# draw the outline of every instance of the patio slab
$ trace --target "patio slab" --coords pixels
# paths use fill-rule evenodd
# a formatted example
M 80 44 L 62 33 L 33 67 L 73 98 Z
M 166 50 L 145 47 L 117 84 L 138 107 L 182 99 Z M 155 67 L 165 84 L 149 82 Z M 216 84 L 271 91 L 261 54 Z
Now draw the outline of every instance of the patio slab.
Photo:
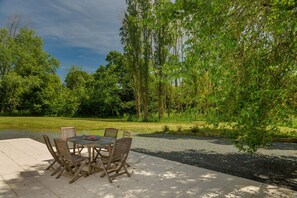
M 72 184 L 68 183 L 70 178 L 66 174 L 57 179 L 50 175 L 52 171 L 45 171 L 49 161 L 52 158 L 45 145 L 29 138 L 0 140 L 0 197 L 75 197 L 102 197 L 106 198 L 125 197 L 226 197 L 286 197 L 290 198 L 297 197 L 296 191 L 291 190 L 225 174 L 176 162 L 171 161 L 131 151 L 127 162 L 132 166 L 128 170 L 131 174 L 130 178 L 123 175 L 119 177 L 110 184 L 106 178 L 101 178 L 99 173 L 80 178 Z M 86 154 L 86 149 L 83 154 Z

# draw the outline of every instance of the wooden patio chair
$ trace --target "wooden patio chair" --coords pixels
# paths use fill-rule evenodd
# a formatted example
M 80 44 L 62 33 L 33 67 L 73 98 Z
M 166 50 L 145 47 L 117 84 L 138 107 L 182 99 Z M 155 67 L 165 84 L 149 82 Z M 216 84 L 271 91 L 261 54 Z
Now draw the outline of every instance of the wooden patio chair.
M 104 133 L 104 137 L 111 137 L 116 139 L 118 134 L 118 129 L 114 128 L 106 128 Z
M 117 138 L 118 133 L 118 129 L 114 128 L 106 128 L 104 132 L 104 137 L 111 137 L 115 139 Z M 96 160 L 97 159 L 100 154 L 101 156 L 100 152 L 110 153 L 109 152 L 111 151 L 107 148 L 99 148 L 93 147 L 94 150 L 93 153 L 96 153 L 94 152 L 95 150 L 97 154 L 96 155 L 93 160 Z
M 59 139 L 54 139 L 55 144 L 61 160 L 63 165 L 62 168 L 61 172 L 59 174 L 56 178 L 58 178 L 62 175 L 65 170 L 71 173 L 73 176 L 69 182 L 69 183 L 73 183 L 74 181 L 78 179 L 77 176 L 81 176 L 83 167 L 89 162 L 88 157 L 84 157 L 79 155 L 71 154 L 67 143 L 65 140 Z
M 67 141 L 68 138 L 76 136 L 76 128 L 74 127 L 61 127 L 61 139 L 65 141 Z M 75 143 L 73 143 L 73 145 L 72 149 L 73 149 L 72 153 L 76 154 L 76 150 L 77 148 L 77 153 L 80 154 L 84 147 L 82 145 L 78 145 Z
M 123 131 L 122 139 L 123 138 L 130 138 L 131 137 L 131 133 L 127 131 Z M 127 167 L 130 167 L 130 165 L 126 162 Z
M 123 131 L 122 139 L 123 138 L 130 138 L 131 137 L 131 133 L 127 131 Z
M 112 153 L 108 156 L 101 156 L 98 158 L 98 162 L 99 166 L 103 169 L 104 172 L 102 173 L 100 177 L 104 177 L 106 175 L 110 183 L 112 183 L 112 180 L 116 177 L 120 175 L 125 174 L 129 177 L 130 177 L 130 175 L 128 171 L 126 166 L 126 162 L 131 146 L 132 142 L 132 138 L 122 138 L 116 140 L 111 152 Z M 122 172 L 120 171 L 123 170 Z
M 50 170 L 48 169 L 53 168 L 54 170 L 54 172 L 50 175 L 52 176 L 59 172 L 61 169 L 62 163 L 59 157 L 57 152 L 55 151 L 54 150 L 51 144 L 49 137 L 47 135 L 43 135 L 44 140 L 47 147 L 53 158 L 53 160 L 50 164 L 46 169 L 46 170 Z M 55 164 L 56 162 L 59 166 L 58 168 L 54 169 L 53 165 Z

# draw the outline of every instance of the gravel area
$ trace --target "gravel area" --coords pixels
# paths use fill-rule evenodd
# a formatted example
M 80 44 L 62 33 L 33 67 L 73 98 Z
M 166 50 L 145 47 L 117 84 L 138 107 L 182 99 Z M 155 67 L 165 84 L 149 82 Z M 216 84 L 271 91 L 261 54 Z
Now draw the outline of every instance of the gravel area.
M 270 184 L 277 185 L 297 191 L 297 143 L 284 143 L 276 142 L 269 148 L 259 150 L 253 155 L 241 152 L 239 152 L 232 142 L 226 139 L 220 138 L 216 138 L 180 136 L 168 134 L 139 134 L 134 136 L 132 148 L 135 151 L 144 153 L 195 166 L 233 175 Z
M 254 180 L 287 188 L 297 191 L 297 143 L 273 143 L 272 147 L 265 149 L 261 149 L 256 153 L 252 155 L 238 151 L 229 140 L 221 138 L 213 138 L 184 136 L 180 136 L 168 134 L 134 134 L 132 148 L 133 151 L 140 152 L 183 163 L 216 171 Z M 42 135 L 44 133 L 36 133 L 27 131 L 3 130 L 0 133 L 0 139 L 28 137 L 38 141 L 43 142 Z M 48 132 L 47 134 L 52 138 L 59 137 L 59 133 L 52 133 Z

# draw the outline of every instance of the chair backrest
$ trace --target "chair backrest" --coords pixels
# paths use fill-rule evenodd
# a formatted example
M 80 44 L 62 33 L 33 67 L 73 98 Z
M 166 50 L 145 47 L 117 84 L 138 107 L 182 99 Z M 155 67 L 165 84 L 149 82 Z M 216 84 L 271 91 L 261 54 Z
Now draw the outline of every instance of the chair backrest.
M 67 143 L 65 140 L 57 138 L 54 139 L 54 140 L 56 147 L 56 148 L 58 152 L 60 157 L 65 160 L 72 160 L 71 154 Z
M 44 140 L 47 147 L 53 158 L 60 164 L 61 164 L 60 160 L 58 156 L 54 150 L 52 146 L 48 136 L 47 135 L 43 135 Z
M 124 161 L 125 161 L 128 156 L 131 146 L 132 142 L 132 138 L 123 138 L 115 140 L 115 141 L 111 154 L 111 158 L 110 160 L 111 162 L 114 161 L 121 159 Z
M 104 134 L 105 137 L 111 137 L 116 139 L 117 138 L 118 130 L 119 129 L 113 128 L 106 128 Z
M 75 127 L 61 127 L 61 139 L 63 140 L 67 140 L 68 138 L 76 136 L 76 131 Z
M 131 133 L 127 131 L 123 131 L 123 136 L 121 137 L 126 138 L 130 138 L 131 137 Z

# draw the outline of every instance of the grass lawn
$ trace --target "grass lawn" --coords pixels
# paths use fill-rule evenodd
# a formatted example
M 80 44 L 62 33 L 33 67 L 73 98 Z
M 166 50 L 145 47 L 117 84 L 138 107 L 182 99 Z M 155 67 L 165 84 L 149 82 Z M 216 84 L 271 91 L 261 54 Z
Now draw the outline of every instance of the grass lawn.
M 224 136 L 223 130 L 215 129 L 211 129 L 211 127 L 206 125 L 206 123 L 202 121 L 190 122 L 132 122 L 119 119 L 112 119 L 90 118 L 77 118 L 55 117 L 11 117 L 5 116 L 0 118 L 0 130 L 26 130 L 34 132 L 60 132 L 60 128 L 66 126 L 72 126 L 76 127 L 78 133 L 82 133 L 83 129 L 89 134 L 97 134 L 102 135 L 104 128 L 117 128 L 121 130 L 125 130 L 130 131 L 137 133 L 149 133 L 160 132 L 164 131 L 165 126 L 169 128 L 170 133 L 185 135 L 210 136 Z M 281 134 L 277 137 L 293 137 L 297 138 L 297 131 L 296 129 L 281 127 Z M 194 127 L 199 128 L 196 133 L 192 133 L 192 128 L 196 128 Z
M 90 134 L 94 134 L 102 131 L 106 128 L 117 128 L 121 130 L 125 130 L 142 133 L 150 133 L 164 130 L 163 129 L 164 125 L 168 126 L 170 130 L 177 131 L 178 126 L 184 129 L 188 129 L 188 130 L 196 124 L 201 125 L 202 127 L 203 122 L 188 123 L 184 122 L 180 123 L 145 122 L 131 122 L 123 120 L 117 119 L 78 118 L 54 117 L 0 117 L 0 129 L 8 129 L 29 130 L 35 132 L 60 132 L 60 128 L 64 126 L 72 126 L 76 127 L 77 131 L 80 132 L 83 130 L 87 130 Z

